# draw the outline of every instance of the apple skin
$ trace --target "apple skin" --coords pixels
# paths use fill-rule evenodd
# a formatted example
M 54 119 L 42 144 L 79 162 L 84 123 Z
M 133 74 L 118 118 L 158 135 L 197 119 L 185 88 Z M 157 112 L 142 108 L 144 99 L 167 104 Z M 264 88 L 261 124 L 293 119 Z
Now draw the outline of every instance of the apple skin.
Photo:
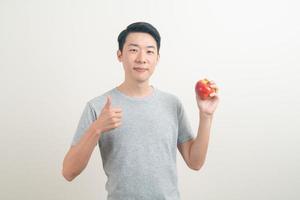
M 195 88 L 196 91 L 198 95 L 202 100 L 206 100 L 210 98 L 211 98 L 210 95 L 211 94 L 217 91 L 215 89 L 211 87 L 211 84 L 209 80 L 205 78 L 205 79 L 200 80 L 196 83 Z

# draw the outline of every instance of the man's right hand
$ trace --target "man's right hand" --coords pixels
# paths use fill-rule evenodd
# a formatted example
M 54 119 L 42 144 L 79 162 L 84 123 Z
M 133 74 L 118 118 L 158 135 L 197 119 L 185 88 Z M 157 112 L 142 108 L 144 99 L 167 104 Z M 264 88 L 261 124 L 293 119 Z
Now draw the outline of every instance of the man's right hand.
M 112 108 L 111 103 L 111 98 L 109 95 L 107 98 L 107 101 L 99 115 L 96 121 L 93 122 L 92 127 L 96 132 L 96 134 L 100 134 L 102 133 L 118 127 L 121 125 L 122 111 L 122 109 L 120 108 Z

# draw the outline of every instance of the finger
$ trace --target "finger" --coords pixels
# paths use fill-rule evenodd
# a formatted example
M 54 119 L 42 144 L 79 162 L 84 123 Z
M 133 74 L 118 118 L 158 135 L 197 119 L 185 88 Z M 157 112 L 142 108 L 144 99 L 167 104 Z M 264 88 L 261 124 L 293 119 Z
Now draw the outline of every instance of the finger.
M 219 88 L 216 84 L 212 84 L 211 86 L 210 84 L 210 87 L 216 90 L 216 91 L 220 89 Z
M 122 113 L 122 109 L 120 108 L 111 108 L 111 112 L 112 111 L 115 113 Z
M 212 93 L 214 94 L 210 95 L 211 99 L 219 99 L 219 95 L 216 93 Z
M 215 91 L 216 93 L 219 89 L 219 87 L 215 85 L 211 86 L 211 89 L 212 87 Z
M 208 82 L 212 85 L 214 85 L 216 83 L 212 80 L 211 80 Z
M 111 125 L 122 123 L 121 122 L 121 120 L 120 119 L 116 119 L 116 118 L 109 123 Z
M 117 123 L 115 123 L 111 125 L 113 129 L 114 128 L 119 128 L 117 127 L 121 126 L 121 122 Z
M 107 96 L 107 100 L 105 106 L 104 107 L 108 109 L 112 108 L 111 107 L 111 97 L 109 96 Z
M 121 118 L 122 117 L 122 113 L 115 113 L 114 112 L 113 117 Z
M 217 96 L 217 93 L 213 92 L 215 93 L 212 93 L 208 96 L 212 97 Z

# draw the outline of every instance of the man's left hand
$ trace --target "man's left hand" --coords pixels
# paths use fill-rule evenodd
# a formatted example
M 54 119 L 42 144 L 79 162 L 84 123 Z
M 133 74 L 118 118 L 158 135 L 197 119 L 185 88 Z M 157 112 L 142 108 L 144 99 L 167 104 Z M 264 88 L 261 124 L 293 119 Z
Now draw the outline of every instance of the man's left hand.
M 210 116 L 214 113 L 220 100 L 218 94 L 219 89 L 218 88 L 214 81 L 210 81 L 211 83 L 211 85 L 210 86 L 215 89 L 216 89 L 216 92 L 210 94 L 210 98 L 206 99 L 207 100 L 202 100 L 198 95 L 196 91 L 195 90 L 196 95 L 196 99 L 198 107 L 200 111 L 200 114 L 202 114 Z

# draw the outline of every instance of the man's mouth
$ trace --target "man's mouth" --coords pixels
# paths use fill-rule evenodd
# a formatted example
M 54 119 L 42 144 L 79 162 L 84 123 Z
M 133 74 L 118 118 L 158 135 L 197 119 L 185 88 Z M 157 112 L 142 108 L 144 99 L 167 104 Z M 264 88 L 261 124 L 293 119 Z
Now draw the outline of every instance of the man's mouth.
M 134 71 L 140 72 L 144 72 L 148 70 L 147 68 L 136 68 L 138 67 L 132 69 L 136 70 Z

